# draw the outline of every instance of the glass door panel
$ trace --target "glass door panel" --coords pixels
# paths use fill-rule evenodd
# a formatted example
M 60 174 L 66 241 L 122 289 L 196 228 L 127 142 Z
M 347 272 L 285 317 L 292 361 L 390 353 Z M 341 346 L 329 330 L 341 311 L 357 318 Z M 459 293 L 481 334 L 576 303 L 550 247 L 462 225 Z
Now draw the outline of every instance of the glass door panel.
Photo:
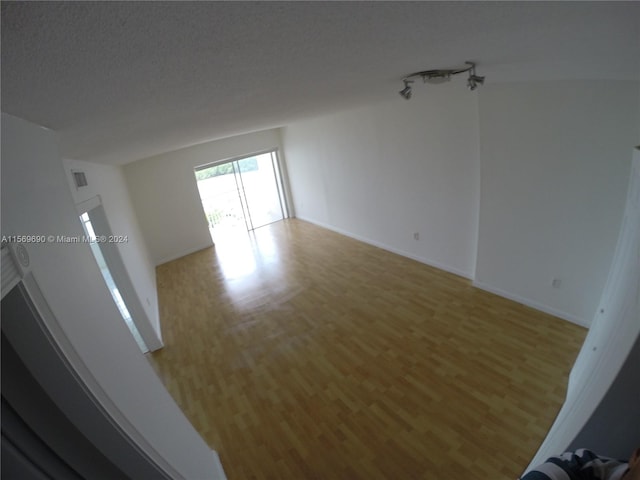
M 237 161 L 248 211 L 248 219 L 252 229 L 284 219 L 283 211 L 274 164 L 274 155 L 271 152 Z
M 211 233 L 214 241 L 239 229 L 245 230 L 249 228 L 245 220 L 244 207 L 241 201 L 241 195 L 236 181 L 237 175 L 233 162 L 200 170 L 196 174 L 198 189 Z

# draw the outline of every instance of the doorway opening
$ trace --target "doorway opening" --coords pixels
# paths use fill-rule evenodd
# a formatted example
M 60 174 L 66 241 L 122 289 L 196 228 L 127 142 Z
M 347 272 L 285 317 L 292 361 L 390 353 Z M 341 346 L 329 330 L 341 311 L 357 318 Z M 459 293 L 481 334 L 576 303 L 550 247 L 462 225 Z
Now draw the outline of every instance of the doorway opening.
M 279 221 L 287 216 L 284 192 L 278 161 L 277 150 L 207 165 L 196 168 L 195 173 L 199 192 L 211 234 L 214 243 L 226 243 L 262 226 Z
M 113 278 L 103 254 L 100 248 L 95 231 L 87 211 L 80 216 L 81 223 L 89 241 L 90 248 L 97 263 L 104 280 L 117 307 L 122 317 L 142 352 L 146 354 L 149 350 L 137 328 Z

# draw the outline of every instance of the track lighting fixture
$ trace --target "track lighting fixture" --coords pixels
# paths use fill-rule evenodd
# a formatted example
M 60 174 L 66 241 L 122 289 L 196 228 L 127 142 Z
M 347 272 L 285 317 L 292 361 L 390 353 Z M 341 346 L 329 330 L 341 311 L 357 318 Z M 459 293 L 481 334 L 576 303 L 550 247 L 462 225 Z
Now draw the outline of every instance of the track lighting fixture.
M 453 75 L 468 72 L 469 76 L 467 81 L 467 85 L 471 91 L 476 89 L 478 85 L 482 85 L 486 77 L 476 75 L 475 66 L 474 62 L 468 61 L 464 63 L 470 66 L 457 69 L 441 69 L 429 70 L 413 73 L 403 78 L 404 88 L 398 93 L 408 101 L 412 95 L 412 90 L 411 83 L 415 82 L 410 78 L 421 77 L 424 83 L 438 84 L 449 81 Z

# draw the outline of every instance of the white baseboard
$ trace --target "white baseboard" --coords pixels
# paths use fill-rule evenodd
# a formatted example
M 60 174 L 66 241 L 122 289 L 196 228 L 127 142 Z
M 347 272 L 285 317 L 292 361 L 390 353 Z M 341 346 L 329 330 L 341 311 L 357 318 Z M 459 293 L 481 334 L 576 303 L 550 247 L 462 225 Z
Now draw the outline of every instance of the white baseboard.
M 471 280 L 473 279 L 470 273 L 424 258 L 382 243 L 353 233 L 331 225 L 298 215 L 296 218 L 303 221 L 314 224 L 321 227 L 362 242 L 411 259 L 419 262 L 459 276 Z
M 590 323 L 576 316 L 523 297 L 492 286 L 485 283 L 473 280 L 472 285 L 478 288 L 519 303 L 570 322 L 589 329 Z
M 163 264 L 177 259 L 190 254 L 204 249 L 213 246 L 213 241 L 204 245 L 196 247 L 174 254 L 164 257 L 154 263 L 156 267 Z

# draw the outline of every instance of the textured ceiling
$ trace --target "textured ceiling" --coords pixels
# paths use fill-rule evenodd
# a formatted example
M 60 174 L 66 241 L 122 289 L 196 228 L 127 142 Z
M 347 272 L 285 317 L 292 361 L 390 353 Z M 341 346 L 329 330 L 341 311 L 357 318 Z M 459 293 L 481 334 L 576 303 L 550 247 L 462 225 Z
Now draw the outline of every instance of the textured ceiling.
M 120 164 L 169 150 L 230 135 L 284 125 L 295 120 L 366 103 L 397 98 L 403 76 L 417 70 L 460 66 L 466 60 L 478 61 L 478 73 L 491 82 L 573 79 L 640 79 L 640 4 L 631 2 L 156 2 L 2 2 L 2 110 L 59 132 L 62 153 L 65 157 Z

